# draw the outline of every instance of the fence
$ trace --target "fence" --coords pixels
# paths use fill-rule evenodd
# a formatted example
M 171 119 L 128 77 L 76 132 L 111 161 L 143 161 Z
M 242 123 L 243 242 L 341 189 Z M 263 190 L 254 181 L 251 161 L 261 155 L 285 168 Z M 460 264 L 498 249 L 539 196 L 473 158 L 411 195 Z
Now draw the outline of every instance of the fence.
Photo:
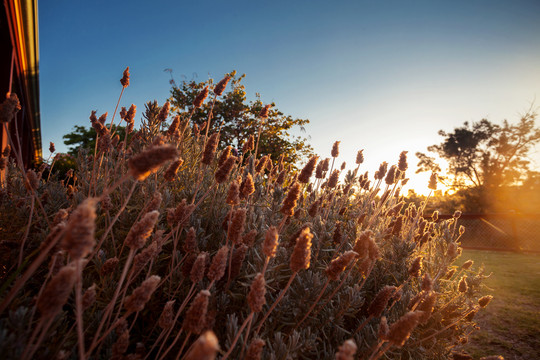
M 458 221 L 458 225 L 464 225 L 466 230 L 461 239 L 463 248 L 492 250 L 515 251 L 536 252 L 540 252 L 540 214 L 462 214 Z M 447 219 L 452 217 L 452 215 L 439 215 L 439 219 Z

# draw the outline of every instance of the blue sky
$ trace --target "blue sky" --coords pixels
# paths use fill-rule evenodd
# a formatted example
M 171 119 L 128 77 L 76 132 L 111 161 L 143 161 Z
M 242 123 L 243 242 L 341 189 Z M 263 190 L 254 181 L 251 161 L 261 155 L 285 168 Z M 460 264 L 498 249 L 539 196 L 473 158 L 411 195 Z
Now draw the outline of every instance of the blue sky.
M 129 1 L 55 1 L 39 2 L 41 114 L 44 149 L 51 140 L 63 151 L 62 136 L 76 125 L 88 126 L 90 110 L 113 113 L 121 87 L 119 79 L 125 66 L 130 66 L 132 78 L 120 105 L 128 106 L 133 103 L 142 109 L 145 102 L 156 99 L 161 105 L 170 95 L 169 74 L 163 70 L 170 67 L 176 80 L 219 78 L 234 69 L 247 75 L 244 84 L 251 100 L 259 92 L 264 103 L 275 102 L 280 110 L 296 117 L 311 119 L 305 131 L 317 153 L 328 157 L 333 141 L 341 140 L 341 160 L 353 164 L 357 149 L 365 149 L 366 169 L 373 171 L 381 161 L 396 162 L 400 151 L 408 150 L 412 171 L 416 162 L 414 153 L 440 141 L 438 129 L 450 130 L 466 121 L 477 121 L 484 117 L 494 122 L 517 120 L 540 95 L 540 1 L 213 1 Z M 412 180 L 414 188 L 427 187 L 425 176 Z M 539 147 L 533 157 L 536 168 L 540 168 Z

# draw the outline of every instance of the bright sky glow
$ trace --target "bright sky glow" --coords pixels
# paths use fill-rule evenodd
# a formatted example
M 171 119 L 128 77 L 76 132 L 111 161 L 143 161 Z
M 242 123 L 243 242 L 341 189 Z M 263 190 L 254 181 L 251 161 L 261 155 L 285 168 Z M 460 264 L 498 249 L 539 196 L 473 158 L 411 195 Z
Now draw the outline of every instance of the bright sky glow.
M 438 129 L 450 131 L 464 122 L 486 118 L 497 123 L 503 120 L 516 121 L 540 95 L 540 1 L 534 1 L 367 1 L 191 1 L 130 2 L 57 0 L 39 2 L 41 110 L 44 148 L 47 156 L 48 141 L 54 141 L 60 151 L 65 150 L 61 137 L 77 124 L 88 126 L 91 109 L 112 114 L 121 88 L 119 81 L 124 67 L 131 66 L 131 85 L 125 92 L 121 105 L 128 106 L 133 103 L 142 109 L 145 102 L 156 99 L 161 105 L 170 95 L 169 75 L 163 69 L 172 68 L 176 80 L 218 78 L 234 69 L 247 75 L 245 84 L 250 99 L 258 92 L 263 102 L 275 102 L 284 113 L 311 120 L 305 131 L 315 149 L 322 157 L 328 156 L 334 140 L 341 140 L 341 160 L 353 166 L 357 150 L 364 149 L 366 162 L 363 168 L 373 174 L 381 161 L 396 163 L 401 150 L 409 151 L 411 186 L 424 194 L 427 190 L 427 177 L 414 175 L 416 160 L 414 153 L 440 141 Z M 538 150 L 533 156 L 534 166 L 540 169 L 540 154 Z

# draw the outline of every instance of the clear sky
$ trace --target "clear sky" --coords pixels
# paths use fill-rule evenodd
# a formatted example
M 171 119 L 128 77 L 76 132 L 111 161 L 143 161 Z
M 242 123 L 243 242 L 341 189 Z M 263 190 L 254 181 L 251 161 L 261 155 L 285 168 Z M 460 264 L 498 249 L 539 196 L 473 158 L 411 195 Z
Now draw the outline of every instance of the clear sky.
M 364 149 L 366 160 L 364 168 L 372 173 L 381 161 L 396 162 L 402 149 L 409 151 L 410 177 L 417 161 L 413 154 L 442 139 L 436 133 L 441 129 L 450 131 L 464 122 L 486 118 L 497 123 L 503 120 L 517 121 L 535 100 L 540 106 L 540 1 L 469 1 L 362 1 L 294 0 L 284 1 L 110 1 L 53 0 L 39 2 L 41 114 L 44 154 L 48 154 L 48 141 L 55 142 L 58 150 L 63 151 L 62 135 L 71 131 L 74 125 L 89 125 L 90 110 L 113 113 L 121 87 L 119 80 L 125 67 L 130 66 L 132 83 L 125 92 L 121 105 L 128 106 L 133 103 L 142 109 L 145 102 L 156 99 L 161 105 L 170 95 L 169 74 L 163 70 L 170 67 L 176 80 L 218 80 L 233 69 L 248 76 L 244 81 L 249 99 L 259 92 L 264 103 L 274 102 L 283 113 L 310 120 L 305 133 L 318 154 L 327 157 L 334 141 L 341 140 L 341 160 L 353 165 L 357 149 Z M 415 188 L 427 188 L 427 179 L 418 177 L 411 182 Z M 533 155 L 534 167 L 540 168 L 540 147 Z

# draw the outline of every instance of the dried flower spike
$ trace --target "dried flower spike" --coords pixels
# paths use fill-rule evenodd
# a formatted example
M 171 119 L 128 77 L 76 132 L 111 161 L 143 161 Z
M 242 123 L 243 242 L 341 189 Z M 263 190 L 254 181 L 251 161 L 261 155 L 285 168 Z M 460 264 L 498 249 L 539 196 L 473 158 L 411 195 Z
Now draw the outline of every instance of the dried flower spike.
M 94 304 L 96 299 L 96 285 L 95 283 L 87 289 L 84 293 L 83 297 L 82 298 L 82 309 L 84 310 L 88 308 Z
M 72 260 L 83 258 L 92 252 L 95 242 L 94 234 L 95 230 L 96 208 L 97 200 L 89 197 L 74 210 L 69 219 L 65 229 L 65 233 L 61 243 L 61 247 L 68 252 Z
M 102 126 L 103 125 L 107 122 L 106 121 L 108 114 L 108 112 L 106 112 L 100 116 L 98 120 L 98 124 L 99 122 Z M 108 133 L 109 129 L 105 127 L 104 128 L 106 130 L 103 130 L 103 127 L 102 130 L 103 131 L 108 130 L 107 131 Z
M 180 124 L 180 115 L 176 115 L 170 125 L 167 131 L 167 135 L 169 136 L 173 136 L 176 132 L 177 131 Z
M 364 161 L 363 149 L 357 152 L 356 160 L 356 164 L 359 165 L 363 163 Z
M 165 305 L 158 321 L 158 325 L 163 329 L 169 329 L 174 323 L 174 305 L 176 301 L 177 300 L 170 300 L 172 301 L 168 301 Z
M 493 296 L 491 295 L 487 295 L 482 297 L 478 300 L 478 304 L 483 308 L 484 308 L 490 303 L 493 298 Z
M 388 335 L 389 329 L 386 317 L 384 315 L 381 319 L 378 331 L 378 338 L 381 340 L 388 340 Z
M 246 219 L 247 209 L 241 208 L 242 209 L 237 209 L 234 213 L 232 217 L 231 223 L 228 234 L 229 238 L 233 244 L 239 243 L 240 237 L 244 230 L 245 221 Z
M 458 244 L 454 242 L 450 242 L 452 243 L 449 243 L 447 249 L 447 253 L 450 258 L 454 258 L 457 256 L 458 256 L 459 251 L 458 250 Z
M 468 286 L 466 280 L 466 276 L 463 276 L 460 281 L 458 285 L 458 288 L 459 292 L 464 293 L 468 290 Z
M 205 165 L 210 165 L 213 159 L 217 149 L 219 143 L 220 135 L 219 133 L 214 133 L 209 137 L 205 146 L 201 163 Z
M 122 105 L 121 112 L 120 110 L 119 115 L 121 119 L 125 119 L 126 113 L 127 115 L 127 111 L 126 107 L 123 107 Z
M 379 170 L 375 172 L 374 177 L 377 180 L 381 180 L 385 177 L 387 170 L 388 166 L 388 162 L 384 162 L 380 164 L 379 169 Z
M 300 195 L 301 188 L 299 183 L 295 182 L 290 188 L 284 201 L 283 202 L 282 208 L 280 210 L 281 213 L 286 216 L 293 216 L 294 214 L 294 208 L 295 208 L 297 204 L 297 200 L 299 199 Z
M 203 278 L 205 273 L 208 254 L 207 252 L 200 252 L 202 253 L 198 254 L 196 259 L 191 269 L 190 274 L 190 280 L 195 284 L 200 282 Z
M 235 246 L 231 256 L 231 279 L 232 279 L 239 275 L 248 249 L 247 245 L 243 244 L 242 244 Z
M 453 352 L 452 355 L 452 360 L 473 360 L 472 356 L 464 352 Z
M 243 179 L 241 184 L 240 187 L 240 195 L 242 199 L 245 199 L 250 195 L 255 192 L 255 187 L 252 175 L 249 172 Z
M 298 180 L 302 183 L 307 184 L 309 181 L 315 169 L 317 162 L 318 158 L 319 157 L 315 155 L 311 157 L 307 163 L 303 168 L 298 178 Z
M 319 199 L 313 202 L 308 211 L 308 213 L 311 217 L 315 217 L 316 216 L 319 209 L 319 207 L 322 202 L 322 198 Z
M 422 256 L 418 256 L 413 262 L 410 267 L 408 273 L 409 271 L 409 275 L 413 277 L 417 277 L 420 275 L 420 271 L 422 267 Z
M 330 188 L 334 188 L 337 186 L 339 179 L 340 171 L 336 169 L 335 169 L 330 176 L 328 182 L 328 187 Z
M 408 168 L 407 159 L 407 155 L 408 151 L 402 151 L 400 154 L 399 160 L 398 163 L 398 168 L 403 174 Z
M 474 263 L 474 261 L 473 260 L 469 260 L 467 261 L 462 265 L 462 269 L 465 270 L 467 270 L 471 268 Z
M 102 276 L 106 276 L 113 273 L 116 269 L 120 260 L 116 257 L 114 257 L 106 260 L 102 266 L 100 270 L 101 277 Z
M 152 146 L 148 148 L 141 153 L 133 157 L 128 160 L 129 173 L 136 179 L 140 181 L 144 180 L 152 173 L 158 170 L 161 165 L 165 162 L 174 159 L 178 156 L 178 152 L 175 146 L 171 145 L 161 145 L 159 146 Z
M 233 181 L 230 186 L 228 192 L 226 200 L 226 203 L 230 205 L 235 205 L 239 204 L 240 200 L 240 185 L 238 181 Z
M 335 158 L 339 156 L 339 147 L 340 141 L 335 141 L 335 143 L 333 145 L 331 152 L 331 156 Z
M 389 300 L 396 290 L 396 286 L 385 286 L 380 290 L 370 304 L 368 310 L 368 314 L 372 317 L 380 317 L 387 305 Z
M 157 119 L 160 123 L 165 122 L 169 114 L 170 108 L 170 102 L 168 101 L 167 100 L 161 108 L 159 113 L 158 114 Z
M 171 164 L 168 168 L 164 174 L 164 179 L 169 182 L 174 180 L 178 171 L 179 167 L 180 168 L 184 162 L 184 160 L 180 158 L 171 163 Z
M 385 181 L 387 185 L 393 185 L 396 181 L 396 171 L 397 169 L 395 165 L 392 165 L 386 176 Z
M 134 250 L 139 249 L 143 247 L 146 241 L 150 236 L 157 221 L 159 216 L 159 211 L 152 211 L 145 214 L 142 219 L 133 225 L 125 239 L 125 245 Z
M 270 258 L 274 257 L 276 255 L 276 251 L 278 244 L 279 234 L 276 227 L 275 226 L 271 226 L 267 231 L 265 237 L 262 248 L 265 255 Z
M 357 346 L 353 339 L 348 339 L 350 340 L 347 340 L 340 346 L 339 347 L 335 357 L 336 360 L 354 360 L 356 352 L 357 352 Z
M 337 258 L 332 260 L 325 270 L 327 275 L 331 280 L 336 281 L 339 277 L 346 268 L 358 254 L 353 251 L 348 251 L 343 254 Z
M 408 339 L 411 333 L 418 324 L 419 320 L 422 315 L 420 312 L 409 312 L 404 315 L 396 322 L 390 326 L 388 337 L 389 342 L 399 347 L 403 346 Z
M 424 324 L 428 321 L 433 311 L 434 307 L 436 303 L 437 295 L 434 291 L 430 293 L 425 297 L 417 308 L 418 311 L 421 312 L 421 316 L 419 319 L 419 323 Z
M 254 139 L 253 135 L 250 135 L 248 139 L 244 144 L 242 148 L 242 153 L 245 154 L 249 151 L 254 149 L 255 145 Z
M 229 75 L 227 75 L 220 81 L 215 86 L 213 91 L 216 96 L 221 96 L 223 93 L 227 85 L 231 78 Z
M 21 106 L 18 98 L 15 92 L 7 95 L 5 100 L 0 104 L 0 123 L 7 123 L 16 117 L 17 112 L 21 109 Z
M 218 168 L 215 174 L 215 178 L 217 183 L 220 184 L 226 181 L 236 162 L 237 158 L 234 156 L 230 156 L 224 163 L 223 165 Z
M 336 224 L 335 229 L 333 235 L 333 243 L 337 245 L 341 244 L 343 239 L 342 224 L 342 223 L 338 221 Z
M 324 161 L 322 161 L 317 164 L 315 172 L 315 177 L 318 179 L 323 179 L 324 177 L 323 169 Z
M 187 254 L 198 251 L 198 248 L 196 240 L 196 232 L 195 230 L 192 226 L 188 231 L 186 235 L 186 237 L 184 241 L 183 248 L 184 251 L 186 255 Z
M 29 169 L 26 173 L 27 180 L 29 180 L 25 183 L 25 187 L 29 190 L 37 190 L 39 186 L 39 179 L 35 171 L 31 169 Z
M 229 250 L 229 246 L 223 245 L 214 256 L 211 264 L 207 274 L 208 279 L 215 282 L 220 280 L 223 276 L 225 272 Z
M 357 256 L 363 257 L 367 255 L 369 250 L 369 244 L 371 240 L 370 240 L 373 236 L 373 232 L 370 230 L 364 230 L 357 239 L 354 245 L 353 250 L 359 255 Z
M 125 116 L 124 120 L 129 124 L 133 124 L 136 113 L 136 109 L 137 109 L 136 105 L 132 104 L 128 110 Z
M 269 115 L 269 111 L 272 106 L 271 104 L 267 104 L 269 105 L 265 105 L 261 110 L 259 114 L 259 117 L 264 119 L 268 117 Z
M 174 220 L 173 222 L 181 225 L 182 226 L 187 226 L 189 219 L 190 215 L 191 215 L 195 208 L 195 204 L 187 204 L 187 200 L 183 199 L 179 205 L 174 209 Z
M 208 290 L 201 290 L 196 296 L 192 303 L 190 307 L 187 311 L 184 319 L 183 326 L 184 330 L 196 334 L 200 334 L 204 326 L 207 312 L 210 293 Z
M 217 337 L 213 332 L 209 330 L 202 334 L 193 344 L 186 355 L 182 358 L 185 360 L 214 360 L 220 348 Z
M 252 312 L 261 312 L 263 307 L 266 303 L 265 295 L 266 293 L 266 284 L 263 273 L 258 273 L 255 277 L 251 285 L 250 290 L 247 297 L 248 303 Z
M 437 175 L 436 173 L 432 173 L 430 177 L 429 184 L 428 183 L 428 188 L 432 190 L 436 190 L 437 188 Z
M 209 91 L 209 87 L 207 84 L 196 97 L 194 100 L 193 104 L 194 108 L 198 108 L 201 106 L 208 95 Z
M 230 157 L 233 149 L 232 146 L 229 145 L 222 151 L 218 160 L 218 167 L 222 166 L 226 160 Z
M 37 301 L 37 307 L 44 318 L 52 318 L 61 310 L 63 305 L 66 303 L 76 279 L 77 275 L 75 266 L 69 265 L 61 268 L 58 273 L 54 276 L 46 286 L 43 292 Z
M 257 339 L 252 340 L 247 350 L 246 356 L 244 360 L 261 360 L 261 358 L 262 350 L 265 344 L 265 341 L 259 338 L 255 338 Z
M 449 279 L 456 273 L 456 268 L 453 268 L 451 269 L 445 274 L 444 279 L 448 280 Z
M 252 247 L 258 234 L 256 229 L 252 229 L 251 231 L 246 234 L 243 235 L 242 239 L 242 243 L 249 247 Z
M 277 180 L 276 178 L 276 183 L 280 185 L 282 185 L 284 182 L 287 174 L 286 170 L 282 170 L 278 175 Z
M 120 81 L 123 87 L 125 88 L 129 86 L 130 82 L 130 78 L 129 67 L 125 67 L 127 68 L 124 70 L 122 79 L 120 79 Z
M 433 281 L 431 277 L 428 273 L 425 273 L 422 280 L 421 289 L 426 292 L 428 292 L 432 290 L 433 286 Z
M 125 299 L 124 307 L 130 312 L 137 312 L 143 310 L 145 305 L 148 301 L 153 293 L 156 289 L 161 279 L 158 275 L 153 275 L 147 279 L 137 288 L 133 292 L 130 296 Z
M 303 269 L 308 269 L 310 264 L 311 253 L 311 249 L 313 234 L 311 234 L 310 229 L 306 227 L 301 232 L 297 240 L 291 256 L 290 263 L 291 270 L 294 272 L 297 272 Z

